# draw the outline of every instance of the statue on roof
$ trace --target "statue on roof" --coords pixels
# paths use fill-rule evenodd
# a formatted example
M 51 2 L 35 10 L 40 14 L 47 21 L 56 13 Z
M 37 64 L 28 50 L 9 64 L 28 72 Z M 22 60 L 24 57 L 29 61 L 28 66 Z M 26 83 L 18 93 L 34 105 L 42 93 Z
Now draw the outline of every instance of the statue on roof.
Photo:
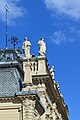
M 46 43 L 44 42 L 44 38 L 42 37 L 39 41 L 38 43 L 39 47 L 39 55 L 41 56 L 45 56 L 46 54 Z
M 30 49 L 31 45 L 30 40 L 29 42 L 27 37 L 25 37 L 24 40 L 22 47 L 22 48 L 24 51 L 25 58 L 30 58 L 31 54 L 30 56 Z
M 54 67 L 53 65 L 50 69 L 50 71 L 53 81 L 55 78 L 55 72 Z

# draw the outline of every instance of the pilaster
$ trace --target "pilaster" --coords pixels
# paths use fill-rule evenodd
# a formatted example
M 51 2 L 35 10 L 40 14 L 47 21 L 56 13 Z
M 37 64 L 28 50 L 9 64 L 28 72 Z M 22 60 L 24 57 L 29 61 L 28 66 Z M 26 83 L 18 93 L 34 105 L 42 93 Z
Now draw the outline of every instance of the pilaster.
M 45 109 L 45 111 L 46 111 L 46 88 L 43 82 L 42 84 L 38 84 L 38 89 L 41 99 L 42 102 Z M 41 120 L 46 120 L 46 113 L 45 115 L 46 112 L 42 115 L 41 118 Z
M 39 75 L 42 75 L 47 74 L 47 70 L 46 66 L 47 62 L 46 58 L 43 56 L 39 56 L 38 59 L 38 71 Z
M 35 101 L 34 101 L 30 99 L 25 99 L 23 102 L 23 120 L 35 120 L 35 115 L 34 117 L 35 109 Z
M 31 71 L 31 65 L 28 60 L 24 61 L 23 60 L 23 64 L 24 76 L 24 81 L 25 85 L 29 85 L 32 84 L 32 80 Z

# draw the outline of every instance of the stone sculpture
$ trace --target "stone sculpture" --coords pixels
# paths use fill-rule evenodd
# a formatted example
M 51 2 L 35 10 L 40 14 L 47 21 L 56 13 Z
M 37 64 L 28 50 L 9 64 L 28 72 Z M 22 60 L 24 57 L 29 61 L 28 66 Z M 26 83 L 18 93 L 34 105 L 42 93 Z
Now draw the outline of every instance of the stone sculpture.
M 41 56 L 45 56 L 46 54 L 46 43 L 44 42 L 44 38 L 42 37 L 39 41 L 38 43 L 39 47 L 39 55 Z
M 53 79 L 55 79 L 54 72 L 55 74 L 54 66 L 53 66 L 50 68 L 50 72 Z
M 27 37 L 24 38 L 25 41 L 23 43 L 22 48 L 24 51 L 25 58 L 30 58 L 31 54 L 30 56 L 30 49 L 31 45 L 30 40 L 29 42 Z

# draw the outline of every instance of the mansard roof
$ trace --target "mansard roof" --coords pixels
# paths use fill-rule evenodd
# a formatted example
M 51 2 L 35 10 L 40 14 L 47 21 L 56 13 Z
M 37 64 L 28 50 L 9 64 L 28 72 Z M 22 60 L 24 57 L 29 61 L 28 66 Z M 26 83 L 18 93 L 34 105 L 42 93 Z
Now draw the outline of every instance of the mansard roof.
M 1 49 L 0 52 L 0 97 L 6 97 L 15 96 L 16 93 L 21 91 L 22 89 L 22 84 L 23 78 L 22 80 L 23 76 L 22 78 L 23 75 L 23 71 L 22 68 L 21 59 L 19 54 L 21 53 L 16 50 L 12 49 L 8 49 L 4 50 L 6 49 Z

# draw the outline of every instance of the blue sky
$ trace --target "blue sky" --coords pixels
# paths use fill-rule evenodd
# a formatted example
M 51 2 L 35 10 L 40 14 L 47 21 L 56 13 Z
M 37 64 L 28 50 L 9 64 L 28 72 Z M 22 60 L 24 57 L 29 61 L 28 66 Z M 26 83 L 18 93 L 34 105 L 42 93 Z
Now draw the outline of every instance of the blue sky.
M 54 65 L 55 66 L 56 74 L 55 72 L 56 81 L 58 81 L 66 103 L 68 104 L 69 112 L 70 116 L 70 120 L 80 120 L 80 106 L 79 108 L 80 102 L 80 97 L 79 93 L 80 87 L 80 41 L 80 0 L 30 0 L 0 0 L 0 48 L 5 48 L 5 11 L 4 6 L 7 4 L 9 8 L 8 19 L 8 40 L 11 36 L 16 35 L 21 41 L 21 42 L 18 46 L 22 47 L 21 46 L 24 40 L 24 38 L 26 35 L 29 39 L 32 45 L 31 49 L 31 53 L 38 55 L 38 48 L 37 44 L 39 40 L 41 37 L 45 37 L 45 41 L 47 45 L 47 56 L 50 66 Z M 8 41 L 8 48 L 12 47 Z

